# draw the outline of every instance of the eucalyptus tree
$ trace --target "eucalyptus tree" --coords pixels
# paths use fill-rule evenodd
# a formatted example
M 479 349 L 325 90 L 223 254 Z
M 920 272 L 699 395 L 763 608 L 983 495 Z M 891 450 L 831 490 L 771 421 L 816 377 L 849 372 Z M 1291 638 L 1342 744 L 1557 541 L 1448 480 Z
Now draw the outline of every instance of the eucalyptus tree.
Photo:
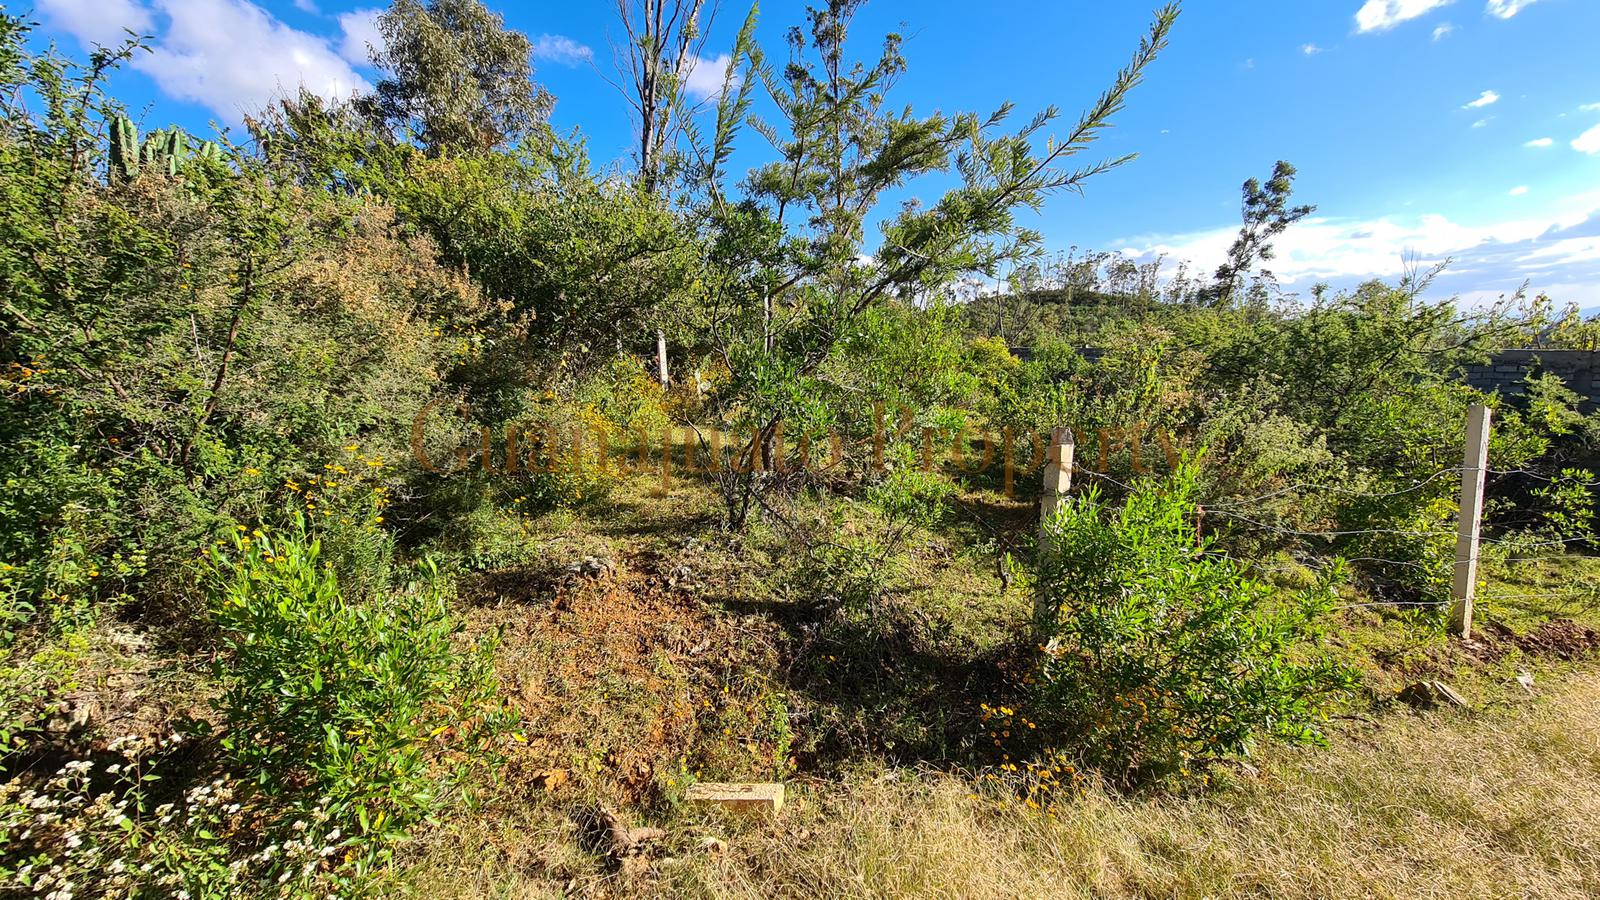
M 625 83 L 616 85 L 630 107 L 636 128 L 636 182 L 642 194 L 661 200 L 678 167 L 678 145 L 699 105 L 691 101 L 685 82 L 701 59 L 706 37 L 701 20 L 706 0 L 618 0 L 618 13 L 627 42 L 615 50 L 617 68 Z M 665 323 L 658 322 L 656 333 L 658 379 L 665 385 L 669 379 Z
M 530 41 L 519 32 L 505 28 L 503 18 L 476 0 L 397 0 L 377 19 L 384 46 L 370 48 L 372 62 L 385 73 L 372 94 L 358 101 L 368 117 L 415 140 L 430 154 L 502 148 L 544 131 L 552 98 L 534 83 Z

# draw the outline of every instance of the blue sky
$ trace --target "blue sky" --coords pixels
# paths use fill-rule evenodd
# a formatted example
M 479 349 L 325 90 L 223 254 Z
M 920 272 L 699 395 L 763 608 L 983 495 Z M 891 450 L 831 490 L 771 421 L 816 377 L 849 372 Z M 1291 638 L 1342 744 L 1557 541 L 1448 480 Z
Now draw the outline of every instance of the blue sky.
M 1063 194 L 1030 220 L 1052 248 L 1085 247 L 1189 259 L 1205 270 L 1215 265 L 1237 229 L 1239 183 L 1286 158 L 1298 166 L 1297 197 L 1319 211 L 1282 236 L 1274 269 L 1289 291 L 1400 274 L 1406 255 L 1424 262 L 1455 260 L 1437 288 L 1478 304 L 1526 283 L 1562 302 L 1600 307 L 1600 67 L 1595 61 L 1600 2 L 1585 0 L 1190 0 L 1165 52 L 1097 152 L 1139 152 L 1139 160 L 1090 184 L 1084 197 Z M 155 50 L 114 81 L 117 93 L 153 127 L 176 122 L 199 134 L 231 125 L 283 88 L 303 84 L 323 94 L 349 94 L 377 77 L 364 62 L 375 0 L 34 0 L 42 36 L 72 50 L 115 38 L 123 25 L 151 35 Z M 910 67 L 898 95 L 920 111 L 989 111 L 1006 99 L 1017 103 L 1019 120 L 1052 103 L 1073 119 L 1130 55 L 1151 11 L 1140 3 L 888 1 L 868 3 L 853 30 L 858 54 L 871 55 L 884 31 L 902 31 Z M 530 4 L 489 3 L 536 42 L 537 79 L 556 96 L 555 125 L 580 129 L 600 165 L 627 166 L 631 140 L 626 105 L 604 76 L 614 74 L 610 47 L 620 30 L 609 0 Z M 725 1 L 713 24 L 694 86 L 720 84 L 718 61 L 748 7 Z M 803 19 L 803 3 L 773 0 L 762 7 L 757 39 L 780 57 L 784 30 Z M 746 133 L 736 163 L 761 160 L 760 138 Z M 942 186 L 935 178 L 911 189 L 932 198 Z

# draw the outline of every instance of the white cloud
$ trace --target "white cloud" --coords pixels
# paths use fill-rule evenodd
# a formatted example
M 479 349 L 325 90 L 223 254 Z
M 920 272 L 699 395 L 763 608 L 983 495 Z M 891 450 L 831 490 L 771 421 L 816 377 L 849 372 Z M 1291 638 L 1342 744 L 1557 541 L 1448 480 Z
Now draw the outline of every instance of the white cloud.
M 1310 56 L 1325 52 L 1325 48 L 1320 47 L 1314 43 L 1306 43 L 1300 48 L 1303 54 Z
M 1487 0 L 1486 13 L 1504 19 L 1509 19 L 1527 7 L 1533 4 L 1537 0 Z
M 1571 142 L 1571 146 L 1580 152 L 1590 155 L 1600 155 L 1600 124 L 1582 134 Z
M 320 14 L 320 9 L 314 0 L 293 0 L 294 7 L 304 13 L 315 15 Z
M 570 38 L 561 35 L 545 34 L 539 36 L 534 43 L 532 52 L 535 59 L 560 65 L 573 66 L 588 62 L 592 59 L 593 55 L 591 48 Z
M 385 45 L 377 20 L 384 10 L 376 8 L 354 10 L 338 15 L 338 21 L 342 34 L 339 53 L 345 60 L 356 65 L 370 65 L 370 48 L 381 48 Z
M 96 44 L 114 47 L 128 36 L 124 29 L 142 34 L 149 34 L 155 26 L 150 11 L 135 0 L 39 0 L 38 8 L 48 24 L 71 35 L 86 47 Z
M 136 57 L 132 66 L 152 78 L 167 95 L 205 105 L 226 122 L 237 122 L 246 113 L 262 108 L 279 94 L 304 88 L 326 98 L 345 97 L 354 91 L 370 89 L 368 84 L 335 52 L 326 39 L 290 28 L 248 0 L 156 0 L 156 7 L 170 18 L 169 27 L 150 53 Z
M 225 122 L 236 123 L 246 114 L 260 109 L 279 94 L 305 88 L 326 98 L 343 97 L 370 87 L 330 45 L 328 39 L 291 28 L 249 0 L 152 0 L 149 6 L 139 0 L 42 0 L 41 5 L 54 25 L 85 44 L 115 39 L 124 25 L 156 34 L 149 53 L 135 55 L 130 66 L 151 78 L 166 95 L 204 105 Z M 166 21 L 164 30 L 156 27 L 158 16 Z
M 1592 103 L 1579 106 L 1579 111 L 1600 111 L 1600 103 Z
M 687 64 L 683 79 L 683 88 L 689 95 L 703 100 L 719 95 L 723 90 L 731 60 L 729 54 L 722 54 L 712 59 L 697 56 Z
M 1276 256 L 1266 265 L 1286 288 L 1297 291 L 1323 281 L 1345 286 L 1370 278 L 1392 278 L 1404 274 L 1408 254 L 1425 266 L 1453 258 L 1450 274 L 1468 280 L 1461 290 L 1508 291 L 1539 271 L 1551 273 L 1564 283 L 1585 285 L 1586 302 L 1600 298 L 1600 190 L 1558 199 L 1542 212 L 1504 221 L 1470 225 L 1438 214 L 1391 216 L 1368 219 L 1312 217 L 1292 226 L 1274 241 Z M 1225 259 L 1239 228 L 1235 222 L 1209 230 L 1182 234 L 1135 236 L 1119 243 L 1128 254 L 1145 261 L 1164 255 L 1170 262 L 1189 261 L 1192 270 L 1209 272 Z
M 1386 30 L 1395 26 L 1404 21 L 1419 17 L 1433 9 L 1447 5 L 1453 0 L 1368 0 L 1354 15 L 1359 33 Z
M 1482 108 L 1497 102 L 1500 97 L 1497 92 L 1490 90 L 1484 90 L 1478 98 L 1464 105 L 1462 109 L 1477 108 Z
M 1511 189 L 1508 193 L 1509 196 L 1521 196 L 1527 194 L 1529 191 L 1529 187 L 1524 185 L 1525 186 L 1518 186 Z
M 1456 30 L 1456 26 L 1450 23 L 1443 23 L 1432 30 L 1432 40 L 1437 42 Z
M 1487 117 L 1474 121 L 1471 126 L 1472 128 L 1476 129 L 1485 127 L 1494 117 Z
M 1553 138 L 1545 137 L 1531 140 L 1525 143 L 1523 147 L 1532 148 L 1547 148 L 1553 145 Z

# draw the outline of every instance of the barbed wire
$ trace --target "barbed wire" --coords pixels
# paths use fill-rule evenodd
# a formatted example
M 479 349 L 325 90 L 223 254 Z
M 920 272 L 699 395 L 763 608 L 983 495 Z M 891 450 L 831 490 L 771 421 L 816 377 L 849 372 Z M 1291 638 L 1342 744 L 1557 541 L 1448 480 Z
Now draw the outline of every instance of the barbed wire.
M 1573 590 L 1571 591 L 1564 591 L 1533 593 L 1518 593 L 1506 594 L 1488 593 L 1478 594 L 1476 599 L 1487 600 L 1520 600 L 1543 599 L 1575 599 L 1600 597 L 1594 590 Z
M 1432 537 L 1455 536 L 1456 532 L 1452 530 L 1376 529 L 1346 529 L 1327 531 L 1310 531 L 1288 528 L 1265 522 L 1224 509 L 1218 509 L 1208 506 L 1202 506 L 1206 514 L 1212 513 L 1245 522 L 1262 529 L 1289 536 L 1330 538 L 1364 535 L 1385 535 L 1415 537 Z
M 1581 555 L 1568 554 L 1564 555 L 1526 557 L 1512 556 L 1508 557 L 1503 561 L 1506 563 L 1518 563 L 1548 561 L 1572 561 L 1597 558 L 1596 557 Z
M 1432 608 L 1453 604 L 1454 599 L 1434 601 L 1399 600 L 1369 601 L 1342 605 L 1331 607 L 1329 611 L 1339 611 L 1360 608 L 1393 606 L 1397 607 Z
M 1295 492 L 1309 489 L 1322 492 L 1338 493 L 1375 499 L 1380 499 L 1403 495 L 1419 490 L 1447 475 L 1458 474 L 1467 471 L 1462 466 L 1440 470 L 1408 486 L 1390 491 L 1378 492 L 1364 491 L 1333 484 L 1302 482 L 1291 485 L 1254 497 L 1230 501 L 1206 507 L 1208 511 L 1238 508 Z
M 1600 480 L 1586 481 L 1570 481 L 1558 475 L 1554 477 L 1528 469 L 1515 469 L 1503 470 L 1490 467 L 1487 472 L 1504 476 L 1519 475 L 1550 483 L 1554 483 L 1559 481 L 1588 488 L 1600 487 Z
M 1315 531 L 1286 527 L 1248 516 L 1235 510 L 1302 490 L 1316 490 L 1380 499 L 1414 493 L 1447 476 L 1465 472 L 1464 466 L 1439 470 L 1404 487 L 1382 492 L 1366 492 L 1330 484 L 1297 483 L 1252 498 L 1198 507 L 1201 514 L 1210 513 L 1260 529 L 1285 536 L 1331 540 L 1335 538 L 1380 535 L 1427 538 L 1459 537 L 1457 530 L 1433 530 L 1390 528 L 1357 528 Z M 1567 600 L 1600 599 L 1600 590 L 1593 588 L 1577 588 L 1572 590 L 1512 593 L 1489 591 L 1478 594 L 1477 599 L 1487 602 L 1527 600 Z M 1597 537 L 1591 536 L 1531 540 L 1517 537 L 1479 538 L 1479 544 L 1495 547 L 1512 546 L 1524 549 L 1563 548 L 1573 544 L 1594 543 Z M 1366 608 L 1393 608 L 1426 609 L 1444 607 L 1457 602 L 1453 598 L 1441 600 L 1372 600 L 1332 606 L 1330 612 Z M 1452 560 L 1442 560 L 1435 564 L 1367 556 L 1345 558 L 1343 562 L 1368 566 L 1393 566 L 1428 571 L 1442 571 L 1453 566 Z M 1109 475 L 1074 465 L 1073 471 L 1132 492 L 1134 486 Z M 1564 554 L 1527 557 L 1508 556 L 1506 563 L 1571 560 L 1580 557 Z M 1244 565 L 1261 574 L 1294 572 L 1293 568 L 1283 565 L 1263 565 L 1246 561 Z M 1559 480 L 1527 469 L 1503 470 L 1485 469 L 1491 473 L 1502 475 L 1525 475 L 1551 482 Z M 1583 483 L 1586 487 L 1600 485 L 1600 481 Z M 1211 552 L 1231 558 L 1227 552 Z
M 1347 563 L 1380 564 L 1427 570 L 1443 567 L 1439 565 L 1430 565 L 1413 561 L 1392 560 L 1373 557 L 1345 557 Z
M 1383 535 L 1413 537 L 1457 537 L 1457 530 L 1431 530 L 1378 528 L 1313 531 L 1283 527 L 1232 511 L 1239 505 L 1273 497 L 1279 491 L 1231 504 L 1199 505 L 1201 514 L 1214 514 L 1243 522 L 1261 529 L 1288 536 L 1326 539 L 1367 535 Z M 1529 548 L 1543 548 L 1597 541 L 1596 536 L 1586 536 L 1529 541 L 1518 537 L 1502 538 L 1480 537 L 1479 544 L 1514 546 Z M 1349 492 L 1356 495 L 1378 498 L 1393 496 L 1414 491 L 1445 475 L 1466 471 L 1461 467 L 1440 470 L 1407 487 L 1388 492 L 1374 493 Z M 1136 490 L 1135 486 L 1105 473 L 1095 471 L 1073 464 L 1073 472 L 1109 483 L 1127 491 Z M 1346 561 L 1390 562 L 1399 565 L 1409 564 L 1399 561 L 1370 558 L 1355 558 Z M 1566 559 L 1570 556 L 1552 556 L 1546 557 L 1522 558 L 1526 562 L 1535 559 Z

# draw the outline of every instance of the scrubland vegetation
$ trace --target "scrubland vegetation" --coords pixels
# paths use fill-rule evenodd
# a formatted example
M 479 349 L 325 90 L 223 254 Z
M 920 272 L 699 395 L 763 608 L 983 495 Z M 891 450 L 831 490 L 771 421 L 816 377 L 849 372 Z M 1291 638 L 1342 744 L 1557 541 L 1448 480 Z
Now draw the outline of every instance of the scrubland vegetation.
M 473 0 L 400 0 L 384 17 L 383 83 L 348 104 L 286 97 L 237 133 L 198 137 L 133 121 L 103 85 L 138 42 L 79 61 L 33 49 L 26 21 L 0 17 L 0 366 L 0 882 L 8 893 L 53 897 L 614 896 L 1590 895 L 1599 891 L 1600 565 L 1593 560 L 1597 418 L 1559 378 L 1534 372 L 1515 396 L 1475 392 L 1461 371 L 1499 347 L 1587 345 L 1596 329 L 1538 295 L 1471 310 L 1439 297 L 1428 275 L 1284 298 L 1267 272 L 1272 238 L 1302 216 L 1287 162 L 1243 186 L 1244 223 L 1228 262 L 1210 278 L 1094 252 L 1049 257 L 1018 216 L 1129 160 L 1093 158 L 1093 140 L 1158 69 L 1179 11 L 1160 9 L 1123 71 L 1070 122 L 1054 111 L 916 115 L 894 99 L 900 39 L 849 34 L 853 0 L 832 0 L 789 34 L 788 60 L 767 59 L 746 19 L 723 92 L 698 110 L 677 84 L 699 14 L 626 20 L 640 147 L 627 177 L 592 163 L 579 136 L 554 133 L 522 38 Z M 1446 635 L 1465 414 L 1474 402 L 1494 409 L 1476 631 L 1470 642 Z M 697 781 L 786 782 L 791 802 L 776 818 L 737 818 L 684 800 Z M 1065 424 L 1078 436 L 1073 493 L 1040 529 L 1038 496 L 1051 430 Z M 959 281 L 1010 272 L 1008 289 L 956 303 Z M 734 144 L 769 147 L 769 164 L 730 173 Z M 1470 707 L 1455 709 L 1416 685 L 1446 680 Z M 885 198 L 909 185 L 923 199 L 889 210 Z

